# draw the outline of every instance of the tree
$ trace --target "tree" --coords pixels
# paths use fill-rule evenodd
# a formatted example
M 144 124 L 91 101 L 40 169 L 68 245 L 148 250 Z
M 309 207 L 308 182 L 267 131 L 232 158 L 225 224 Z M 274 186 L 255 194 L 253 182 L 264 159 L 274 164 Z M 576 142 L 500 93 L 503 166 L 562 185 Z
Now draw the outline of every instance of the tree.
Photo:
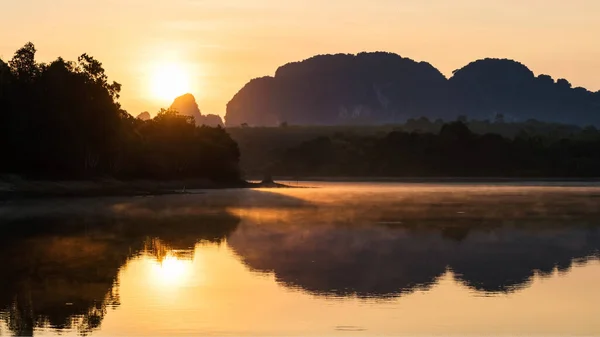
M 449 123 L 442 126 L 440 133 L 441 138 L 451 142 L 456 142 L 463 143 L 473 138 L 473 133 L 469 129 L 466 124 L 460 121 Z
M 4 162 L 8 159 L 7 153 L 12 150 L 11 149 L 12 144 L 9 144 L 11 136 L 9 135 L 13 132 L 11 129 L 12 110 L 10 104 L 12 84 L 12 74 L 9 65 L 0 59 L 0 156 L 4 156 L 3 164 L 0 164 L 0 171 L 2 171 L 2 167 L 9 164 Z
M 11 70 L 8 64 L 6 63 L 1 59 L 0 60 L 0 88 L 6 90 L 8 85 L 10 85 L 12 76 L 11 71 Z M 0 90 L 0 95 L 1 95 L 5 92 L 2 90 Z
M 6 105 L 8 104 L 7 100 L 9 99 L 11 95 L 10 91 L 13 83 L 13 76 L 10 69 L 9 65 L 1 59 L 0 60 L 0 106 L 2 109 L 1 115 L 6 110 L 8 110 Z
M 23 46 L 23 47 L 16 51 L 12 59 L 9 63 L 11 70 L 16 77 L 21 81 L 26 82 L 31 82 L 39 75 L 40 71 L 40 66 L 35 62 L 35 58 L 36 50 L 34 44 L 29 42 Z
M 147 121 L 136 119 L 123 110 L 118 102 L 121 87 L 119 83 L 109 81 L 101 62 L 87 54 L 83 54 L 74 62 L 58 58 L 49 64 L 38 64 L 35 60 L 36 51 L 33 44 L 29 43 L 16 52 L 14 58 L 7 64 L 0 60 L 0 153 L 3 157 L 0 173 L 15 173 L 29 177 L 70 179 L 109 175 L 125 178 L 163 178 L 167 179 L 199 177 L 231 181 L 239 180 L 239 148 L 223 128 L 198 128 L 194 123 L 193 118 L 179 115 L 175 110 L 161 110 L 155 118 Z
M 78 61 L 77 68 L 78 72 L 86 76 L 87 80 L 101 87 L 107 91 L 114 101 L 118 100 L 120 97 L 121 84 L 114 82 L 110 84 L 107 83 L 107 77 L 101 63 L 92 57 L 84 53 L 78 57 Z

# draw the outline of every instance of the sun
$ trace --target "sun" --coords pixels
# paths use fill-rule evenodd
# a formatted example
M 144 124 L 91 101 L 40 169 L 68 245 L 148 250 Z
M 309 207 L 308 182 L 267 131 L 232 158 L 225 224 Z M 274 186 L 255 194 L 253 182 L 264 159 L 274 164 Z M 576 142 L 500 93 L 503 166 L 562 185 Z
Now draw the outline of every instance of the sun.
M 190 79 L 189 72 L 184 69 L 180 64 L 174 63 L 166 63 L 155 66 L 151 75 L 151 89 L 153 97 L 162 100 L 172 100 L 177 97 L 191 91 Z

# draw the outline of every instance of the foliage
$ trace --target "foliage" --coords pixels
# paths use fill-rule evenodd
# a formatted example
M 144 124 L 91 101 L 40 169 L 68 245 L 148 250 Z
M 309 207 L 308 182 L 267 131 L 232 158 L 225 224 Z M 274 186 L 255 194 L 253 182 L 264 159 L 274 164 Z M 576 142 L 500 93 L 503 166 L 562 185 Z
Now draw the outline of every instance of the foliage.
M 320 137 L 288 149 L 270 169 L 275 174 L 299 177 L 304 176 L 373 176 L 406 177 L 414 176 L 489 177 L 596 177 L 600 172 L 600 134 L 597 130 L 587 129 L 573 138 L 552 139 L 528 134 L 524 132 L 512 139 L 490 133 L 479 135 L 473 133 L 464 123 L 458 121 L 442 125 L 439 134 L 398 131 L 393 131 L 382 137 L 372 136 L 339 135 L 332 137 Z
M 439 134 L 446 122 L 440 119 L 433 121 L 423 117 L 415 119 L 409 119 L 405 124 L 375 125 L 302 126 L 274 127 L 253 127 L 227 128 L 234 140 L 239 144 L 241 152 L 241 168 L 246 175 L 252 177 L 260 177 L 276 162 L 280 161 L 288 150 L 297 148 L 302 144 L 321 138 L 346 142 L 351 139 L 362 140 L 368 142 L 374 139 L 381 139 L 393 132 L 399 132 L 421 134 Z M 525 138 L 530 138 L 538 140 L 546 146 L 558 142 L 562 139 L 581 140 L 591 141 L 597 136 L 597 129 L 591 126 L 585 128 L 577 126 L 553 123 L 549 123 L 532 120 L 523 123 L 507 122 L 497 119 L 494 123 L 487 120 L 466 120 L 462 119 L 472 132 L 479 135 L 490 134 L 496 134 L 513 141 L 516 137 Z M 364 150 L 364 146 L 355 143 L 352 148 Z M 290 176 L 291 172 L 287 173 L 280 169 L 276 174 Z M 314 149 L 318 152 L 322 149 Z
M 33 44 L 28 43 L 15 53 L 14 57 L 7 63 L 0 60 L 0 144 L 3 157 L 0 167 L 0 173 L 13 173 L 35 178 L 58 178 L 69 179 L 105 176 L 136 178 L 171 178 L 193 177 L 223 180 L 237 179 L 237 163 L 239 152 L 236 145 L 222 128 L 196 127 L 193 120 L 184 117 L 171 110 L 162 110 L 154 120 L 144 121 L 135 119 L 122 109 L 118 101 L 121 87 L 119 83 L 109 81 L 101 62 L 86 54 L 81 55 L 76 62 L 66 61 L 60 58 L 48 64 L 35 62 L 36 49 Z
M 243 154 L 241 160 L 242 168 L 247 175 L 257 177 L 267 171 L 277 176 L 296 177 L 327 176 L 476 176 L 525 177 L 594 177 L 600 173 L 600 155 L 596 151 L 600 146 L 600 134 L 594 126 L 581 127 L 532 121 L 525 123 L 492 123 L 488 121 L 475 121 L 446 123 L 440 120 L 433 122 L 423 118 L 400 125 L 376 126 L 333 126 L 254 128 L 230 128 L 229 131 L 240 146 Z
M 119 168 L 120 174 L 128 178 L 140 177 L 156 179 L 172 179 L 204 177 L 219 181 L 227 181 L 236 180 L 239 175 L 237 164 L 239 160 L 239 150 L 236 144 L 222 127 L 196 126 L 193 118 L 181 115 L 175 110 L 169 109 L 162 109 L 155 118 L 147 121 L 135 120 L 133 128 L 135 137 L 127 143 L 131 146 L 125 150 L 125 155 Z

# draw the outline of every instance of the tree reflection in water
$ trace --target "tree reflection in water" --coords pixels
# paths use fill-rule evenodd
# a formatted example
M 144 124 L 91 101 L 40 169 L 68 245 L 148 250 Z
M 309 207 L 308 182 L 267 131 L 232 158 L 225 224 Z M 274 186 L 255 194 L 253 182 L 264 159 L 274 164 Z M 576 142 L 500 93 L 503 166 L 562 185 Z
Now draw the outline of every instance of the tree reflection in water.
M 70 215 L 42 212 L 43 216 L 9 218 L 2 222 L 3 234 L 0 240 L 0 258 L 2 271 L 0 281 L 0 312 L 9 330 L 16 335 L 32 335 L 35 329 L 75 330 L 84 335 L 98 329 L 109 308 L 120 305 L 118 279 L 119 269 L 131 259 L 141 255 L 151 256 L 160 264 L 178 263 L 179 259 L 191 259 L 196 243 L 204 241 L 220 244 L 237 226 L 240 220 L 223 209 L 191 210 L 171 201 L 168 209 L 154 205 L 152 199 L 124 203 L 109 202 L 93 205 L 98 208 L 93 213 L 83 210 L 74 210 Z M 162 274 L 168 276 L 173 272 L 172 268 Z
M 366 193 L 329 189 L 276 191 L 222 191 L 204 195 L 145 198 L 72 200 L 56 204 L 48 201 L 18 207 L 0 206 L 3 234 L 0 238 L 0 308 L 2 319 L 14 335 L 30 335 L 38 328 L 77 330 L 81 334 L 87 334 L 99 328 L 109 309 L 120 305 L 118 274 L 121 268 L 134 258 L 152 259 L 152 274 L 159 287 L 175 287 L 186 281 L 197 243 L 226 244 L 250 270 L 274 274 L 278 284 L 318 296 L 354 297 L 385 300 L 421 289 L 428 289 L 450 270 L 457 281 L 480 293 L 505 294 L 526 287 L 534 276 L 569 270 L 573 264 L 597 258 L 600 247 L 600 199 L 585 193 L 536 192 L 480 195 L 453 187 L 450 191 L 393 190 L 389 193 Z

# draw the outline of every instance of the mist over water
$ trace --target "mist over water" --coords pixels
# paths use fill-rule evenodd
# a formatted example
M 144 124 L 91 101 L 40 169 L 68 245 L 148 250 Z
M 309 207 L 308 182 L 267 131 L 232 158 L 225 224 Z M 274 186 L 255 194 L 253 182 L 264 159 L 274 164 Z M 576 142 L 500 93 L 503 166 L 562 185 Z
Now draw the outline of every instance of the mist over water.
M 126 335 L 463 335 L 549 334 L 592 335 L 600 333 L 597 304 L 600 299 L 600 187 L 588 184 L 563 183 L 479 184 L 457 183 L 304 183 L 299 184 L 315 188 L 196 191 L 192 194 L 148 197 L 59 199 L 9 201 L 0 205 L 0 274 L 0 335 L 53 335 L 57 334 Z

